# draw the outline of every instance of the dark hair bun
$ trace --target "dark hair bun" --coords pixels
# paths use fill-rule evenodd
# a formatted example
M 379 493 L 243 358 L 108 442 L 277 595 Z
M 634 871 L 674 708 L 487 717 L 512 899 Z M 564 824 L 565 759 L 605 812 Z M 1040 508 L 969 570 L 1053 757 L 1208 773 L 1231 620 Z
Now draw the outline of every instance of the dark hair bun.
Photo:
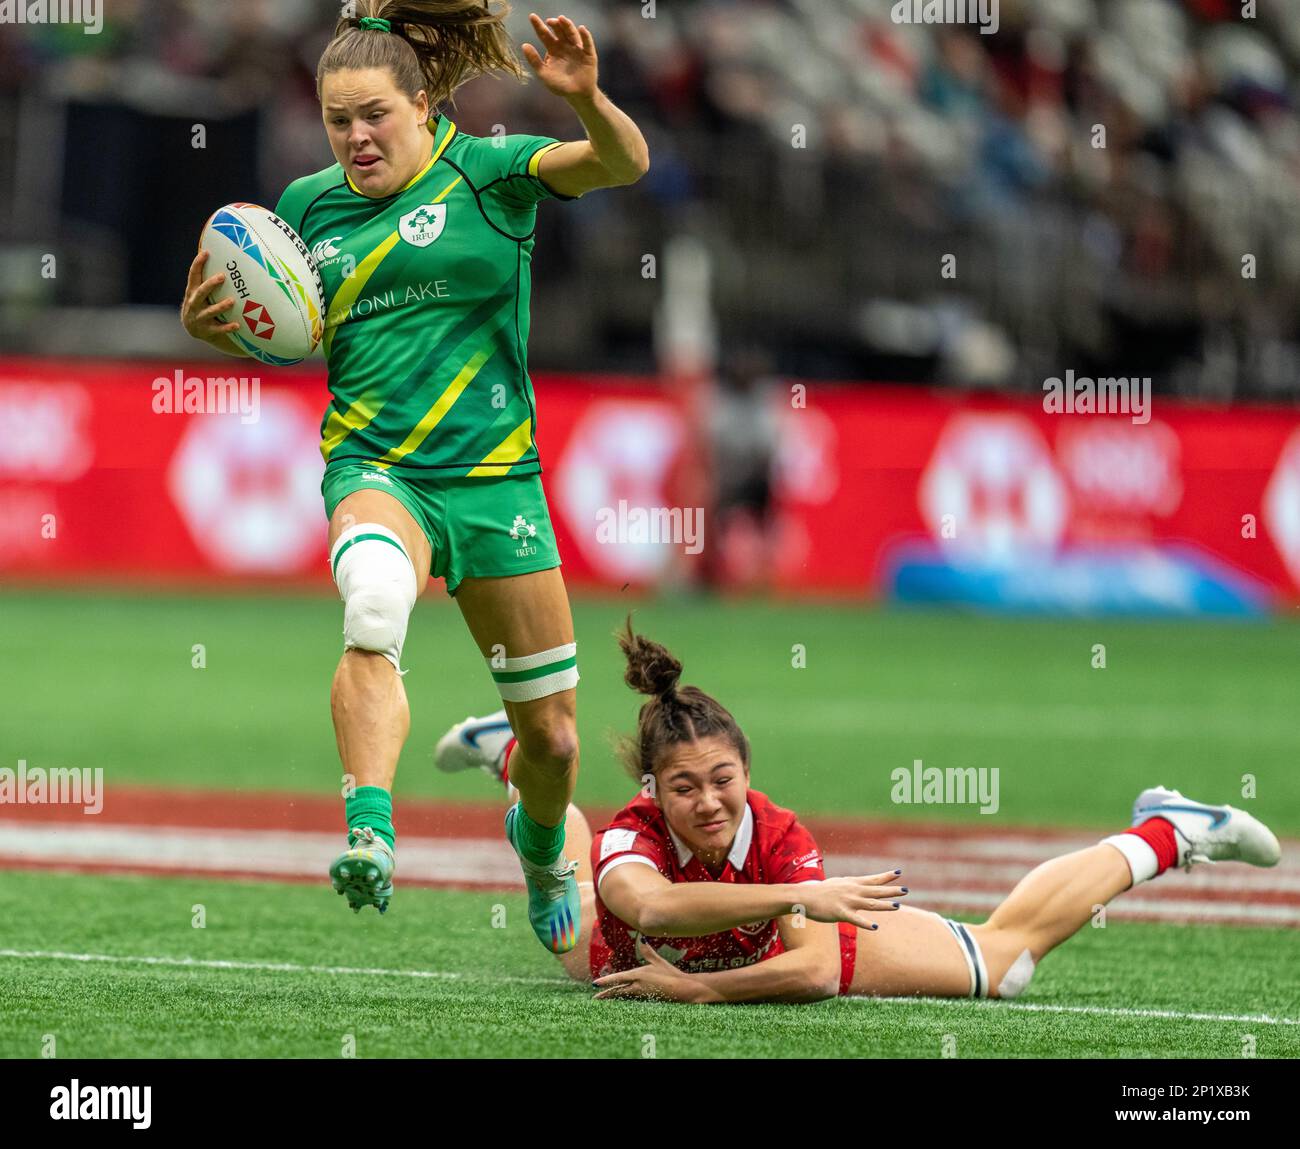
M 668 696 L 674 693 L 682 671 L 682 664 L 671 655 L 665 647 L 633 632 L 630 614 L 627 618 L 625 632 L 618 635 L 619 644 L 627 660 L 624 678 L 627 685 L 642 694 L 661 696 Z

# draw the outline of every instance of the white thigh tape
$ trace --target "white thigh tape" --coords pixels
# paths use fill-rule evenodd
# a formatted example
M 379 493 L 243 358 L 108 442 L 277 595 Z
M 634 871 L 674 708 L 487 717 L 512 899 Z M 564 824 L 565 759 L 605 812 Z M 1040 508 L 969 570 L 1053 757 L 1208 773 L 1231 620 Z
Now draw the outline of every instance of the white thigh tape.
M 536 700 L 576 686 L 579 676 L 576 665 L 576 643 L 569 643 L 530 655 L 505 659 L 487 658 L 487 662 L 502 699 L 506 701 L 521 702 Z

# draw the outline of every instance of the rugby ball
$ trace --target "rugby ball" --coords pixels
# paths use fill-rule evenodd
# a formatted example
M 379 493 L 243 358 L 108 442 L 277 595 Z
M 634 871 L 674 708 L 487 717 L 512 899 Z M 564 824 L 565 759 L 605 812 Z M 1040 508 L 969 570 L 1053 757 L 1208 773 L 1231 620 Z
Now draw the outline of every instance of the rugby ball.
M 308 247 L 289 224 L 262 206 L 239 202 L 219 207 L 204 225 L 199 248 L 210 253 L 203 272 L 205 278 L 224 271 L 227 280 L 210 299 L 211 303 L 234 295 L 235 305 L 221 317 L 228 322 L 239 321 L 240 329 L 229 336 L 248 354 L 268 365 L 292 365 L 305 359 L 319 344 L 323 331 L 323 290 L 320 276 Z

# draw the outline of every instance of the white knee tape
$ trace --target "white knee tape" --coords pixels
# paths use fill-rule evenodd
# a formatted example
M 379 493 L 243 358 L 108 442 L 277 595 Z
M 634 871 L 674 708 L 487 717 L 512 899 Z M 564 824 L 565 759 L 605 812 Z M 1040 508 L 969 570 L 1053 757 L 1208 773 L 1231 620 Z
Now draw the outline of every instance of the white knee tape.
M 1011 999 L 1016 997 L 1026 988 L 1033 976 L 1035 964 L 1030 951 L 1027 947 L 1011 965 L 998 986 L 998 996 L 1003 999 Z
M 351 527 L 336 540 L 330 560 L 336 582 L 345 605 L 344 622 L 344 647 L 381 653 L 401 675 L 400 657 L 416 595 L 417 580 L 412 564 L 396 532 L 377 524 L 367 523 Z

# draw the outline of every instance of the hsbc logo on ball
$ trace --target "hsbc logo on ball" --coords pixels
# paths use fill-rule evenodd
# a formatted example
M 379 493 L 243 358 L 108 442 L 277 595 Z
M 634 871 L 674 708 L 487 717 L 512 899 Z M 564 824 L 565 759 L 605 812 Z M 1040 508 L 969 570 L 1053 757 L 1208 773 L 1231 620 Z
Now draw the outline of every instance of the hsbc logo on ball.
M 254 336 L 262 339 L 269 340 L 274 336 L 275 326 L 267 309 L 261 304 L 250 299 L 245 302 L 243 310 L 243 318 L 250 331 Z
M 225 265 L 230 277 L 231 285 L 239 299 L 247 299 L 249 295 L 245 280 L 239 268 L 237 261 L 231 260 Z

